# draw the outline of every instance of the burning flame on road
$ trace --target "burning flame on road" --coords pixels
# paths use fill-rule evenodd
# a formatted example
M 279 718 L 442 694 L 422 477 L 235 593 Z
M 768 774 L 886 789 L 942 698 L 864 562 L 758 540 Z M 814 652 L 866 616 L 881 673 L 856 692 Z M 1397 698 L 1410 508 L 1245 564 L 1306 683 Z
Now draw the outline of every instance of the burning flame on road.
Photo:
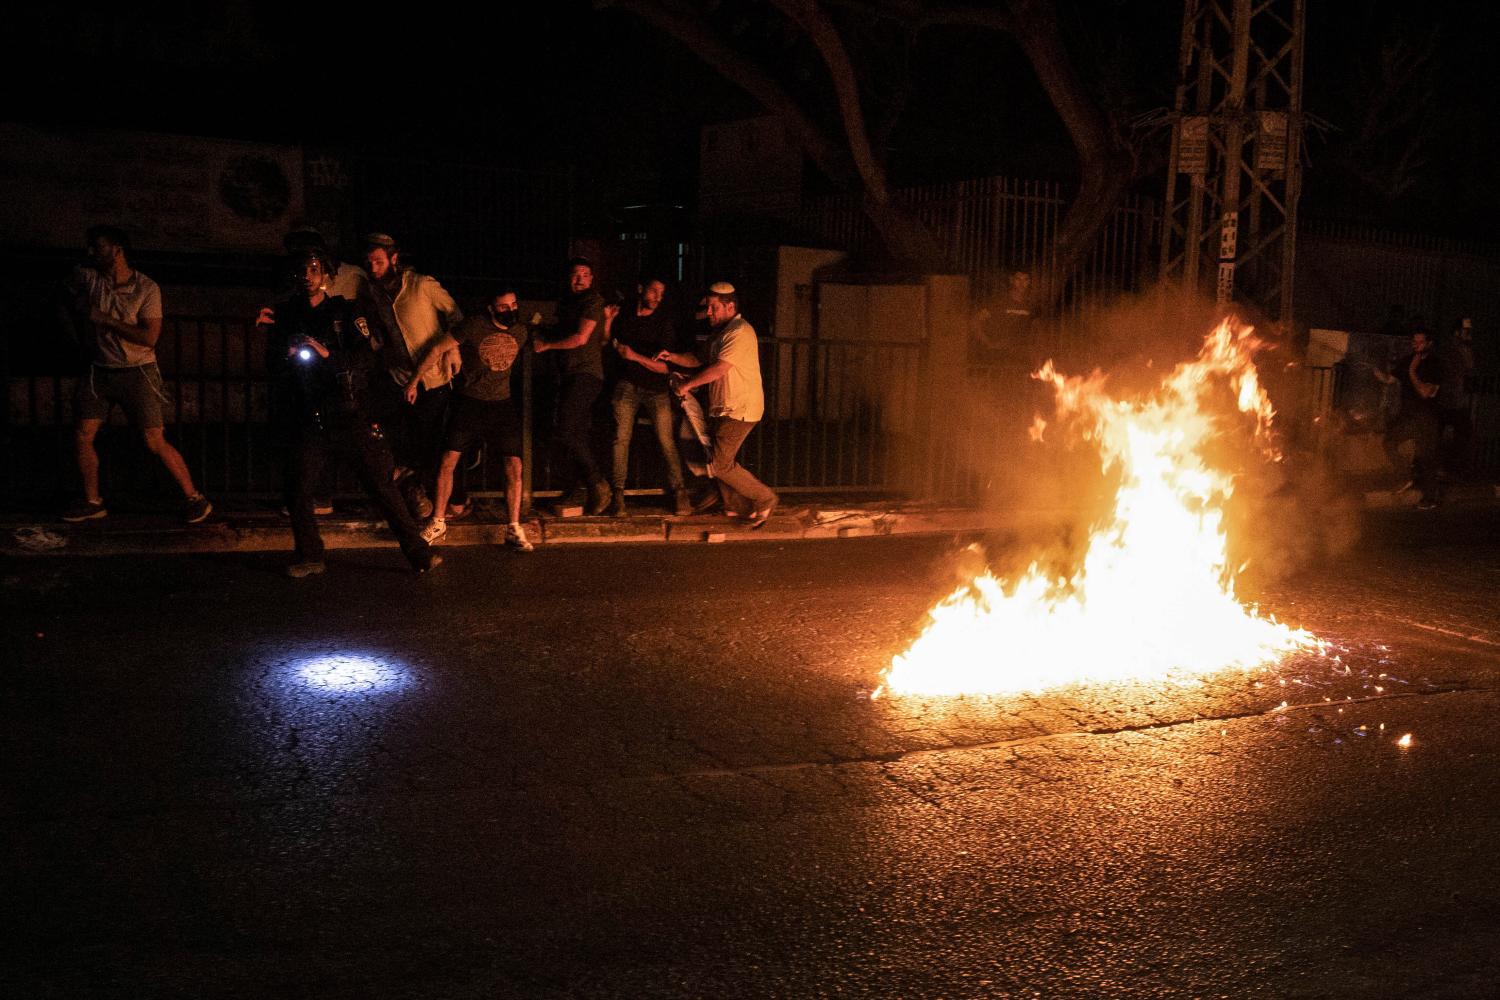
M 1004 582 L 986 571 L 933 607 L 928 626 L 905 653 L 894 657 L 881 690 L 901 694 L 943 695 L 1016 693 L 1087 682 L 1184 680 L 1231 668 L 1247 669 L 1272 662 L 1289 652 L 1320 645 L 1309 632 L 1289 628 L 1237 601 L 1234 590 L 1235 571 L 1228 563 L 1223 507 L 1233 488 L 1233 475 L 1206 465 L 1204 451 L 1224 430 L 1224 420 L 1213 413 L 1211 395 L 1229 390 L 1239 413 L 1254 419 L 1254 436 L 1273 459 L 1269 433 L 1274 412 L 1254 369 L 1251 330 L 1226 320 L 1209 335 L 1195 360 L 1179 365 L 1150 396 L 1114 400 L 1105 391 L 1103 374 L 1065 378 L 1048 363 L 1033 376 L 1054 386 L 1059 417 L 1098 444 L 1103 468 L 1121 475 L 1111 516 L 1092 531 L 1082 563 L 1070 576 L 1050 576 L 1035 564 L 1018 580 Z M 1034 423 L 1031 436 L 1038 439 L 1045 429 Z

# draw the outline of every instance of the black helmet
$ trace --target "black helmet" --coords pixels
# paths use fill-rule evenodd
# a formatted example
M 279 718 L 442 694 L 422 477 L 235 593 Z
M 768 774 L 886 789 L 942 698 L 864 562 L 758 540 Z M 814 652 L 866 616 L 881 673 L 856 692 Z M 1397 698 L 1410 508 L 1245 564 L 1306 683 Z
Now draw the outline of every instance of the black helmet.
M 315 243 L 310 241 L 287 246 L 288 254 L 287 260 L 289 267 L 295 270 L 305 266 L 308 261 L 315 259 L 319 261 L 326 275 L 332 278 L 337 272 L 339 263 L 320 239 Z

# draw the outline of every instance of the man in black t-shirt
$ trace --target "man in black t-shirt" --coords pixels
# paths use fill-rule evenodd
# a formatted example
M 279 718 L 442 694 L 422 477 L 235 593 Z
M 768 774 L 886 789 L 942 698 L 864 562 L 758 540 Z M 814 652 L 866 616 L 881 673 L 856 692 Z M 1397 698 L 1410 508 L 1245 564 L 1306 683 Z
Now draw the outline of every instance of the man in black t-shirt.
M 1394 468 L 1401 469 L 1404 462 L 1400 447 L 1409 440 L 1413 445 L 1410 483 L 1420 491 L 1419 509 L 1435 508 L 1439 500 L 1438 457 L 1440 414 L 1437 399 L 1443 376 L 1442 367 L 1428 333 L 1419 326 L 1412 336 L 1412 352 L 1401 359 L 1392 373 L 1376 372 L 1378 378 L 1387 383 L 1398 383 L 1400 387 L 1400 412 L 1387 431 L 1384 444 L 1387 456 Z
M 528 552 L 533 548 L 521 523 L 523 430 L 520 414 L 512 401 L 511 380 L 514 363 L 531 336 L 527 326 L 520 321 L 517 295 L 507 288 L 489 298 L 484 313 L 467 317 L 449 336 L 456 343 L 461 364 L 439 464 L 433 515 L 421 537 L 434 544 L 445 534 L 449 502 L 453 494 L 456 468 L 463 453 L 482 444 L 504 457 L 508 519 L 504 543 Z
M 588 514 L 601 514 L 610 502 L 610 487 L 599 472 L 590 442 L 593 406 L 603 387 L 602 345 L 604 334 L 603 297 L 593 289 L 593 265 L 585 258 L 575 258 L 569 262 L 568 291 L 558 303 L 556 324 L 547 336 L 534 336 L 532 344 L 535 353 L 555 352 L 559 381 L 557 406 L 552 438 L 552 472 L 560 488 L 573 487 L 559 506 L 572 506 L 588 488 Z
M 624 493 L 632 435 L 637 415 L 643 405 L 650 415 L 664 461 L 676 513 L 682 516 L 691 512 L 673 432 L 672 394 L 668 384 L 668 365 L 655 359 L 662 351 L 686 351 L 691 345 L 683 342 L 668 311 L 661 307 L 666 284 L 659 279 L 647 277 L 638 287 L 637 300 L 620 311 L 607 306 L 605 317 L 606 336 L 624 363 L 611 399 L 615 426 L 611 482 L 612 498 L 610 512 L 615 516 L 626 516 Z

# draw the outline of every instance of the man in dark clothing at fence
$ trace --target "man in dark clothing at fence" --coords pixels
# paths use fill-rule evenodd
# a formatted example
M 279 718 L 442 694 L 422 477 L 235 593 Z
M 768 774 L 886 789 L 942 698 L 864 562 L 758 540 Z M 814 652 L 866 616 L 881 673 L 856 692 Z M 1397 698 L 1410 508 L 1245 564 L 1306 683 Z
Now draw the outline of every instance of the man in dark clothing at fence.
M 1468 319 L 1458 321 L 1437 349 L 1441 371 L 1441 384 L 1435 399 L 1439 412 L 1439 438 L 1443 474 L 1449 478 L 1461 478 L 1467 471 L 1472 435 L 1470 380 L 1475 368 L 1471 327 Z
M 313 509 L 313 495 L 324 467 L 336 459 L 347 462 L 392 529 L 406 558 L 419 574 L 435 567 L 442 560 L 424 540 L 393 480 L 394 462 L 384 435 L 370 418 L 371 375 L 376 375 L 378 343 L 373 343 L 369 324 L 345 299 L 325 293 L 328 276 L 336 265 L 320 248 L 304 248 L 293 260 L 302 277 L 303 292 L 276 307 L 267 329 L 267 373 L 284 380 L 293 435 L 287 470 L 286 493 L 298 559 L 286 568 L 287 575 L 298 578 L 324 572 L 324 548 Z
M 558 381 L 556 416 L 552 433 L 552 472 L 560 488 L 573 487 L 559 504 L 560 509 L 579 504 L 588 490 L 587 514 L 598 515 L 608 507 L 611 496 L 609 485 L 598 471 L 590 439 L 593 406 L 603 387 L 604 300 L 593 288 L 593 264 L 583 257 L 569 260 L 568 290 L 558 304 L 556 323 L 548 336 L 534 336 L 532 343 L 534 352 L 555 352 Z
M 184 520 L 194 524 L 207 518 L 213 506 L 196 488 L 184 459 L 174 446 L 165 439 L 163 405 L 167 398 L 154 350 L 162 331 L 163 311 L 159 285 L 132 267 L 127 257 L 131 246 L 125 231 L 112 226 L 94 226 L 86 235 L 92 266 L 76 268 L 66 286 L 70 310 L 89 352 L 90 370 L 79 382 L 75 396 L 76 424 L 75 443 L 84 496 L 61 515 L 69 523 L 107 517 L 107 509 L 100 494 L 99 462 L 94 439 L 116 403 L 123 409 L 130 423 L 139 430 L 147 449 L 158 458 L 184 494 Z
M 1400 447 L 1407 441 L 1412 442 L 1411 480 L 1398 493 L 1415 484 L 1420 494 L 1418 508 L 1433 509 L 1439 502 L 1438 457 L 1440 416 L 1437 399 L 1443 376 L 1441 365 L 1428 334 L 1420 325 L 1412 335 L 1412 352 L 1401 359 L 1393 373 L 1376 370 L 1377 377 L 1388 384 L 1400 383 L 1400 411 L 1385 435 L 1385 450 L 1393 468 L 1402 469 L 1404 461 Z
M 336 258 L 320 232 L 310 225 L 300 224 L 283 236 L 283 248 L 288 258 L 300 261 L 302 252 L 312 249 L 322 252 L 327 259 L 334 261 L 334 274 L 327 276 L 325 291 L 328 295 L 342 297 L 351 303 L 357 316 L 364 317 L 369 324 L 376 324 L 374 335 L 383 343 L 390 339 L 390 331 L 379 328 L 381 312 L 373 296 L 372 287 L 368 274 L 359 266 Z M 317 515 L 333 514 L 332 504 L 333 484 L 325 473 L 325 481 L 316 485 L 314 510 Z M 304 279 L 301 274 L 284 273 L 277 279 L 278 298 L 298 297 Z M 274 321 L 274 306 L 261 308 L 257 324 L 267 324 Z
M 673 431 L 672 395 L 668 383 L 669 366 L 655 358 L 663 351 L 686 351 L 692 346 L 680 336 L 668 310 L 662 307 L 666 283 L 648 276 L 638 285 L 636 301 L 620 310 L 605 309 L 605 339 L 612 343 L 623 364 L 611 398 L 615 427 L 611 481 L 612 497 L 610 511 L 615 517 L 627 515 L 624 493 L 632 437 L 637 415 L 643 405 L 649 413 L 664 461 L 676 515 L 687 515 L 691 511 Z

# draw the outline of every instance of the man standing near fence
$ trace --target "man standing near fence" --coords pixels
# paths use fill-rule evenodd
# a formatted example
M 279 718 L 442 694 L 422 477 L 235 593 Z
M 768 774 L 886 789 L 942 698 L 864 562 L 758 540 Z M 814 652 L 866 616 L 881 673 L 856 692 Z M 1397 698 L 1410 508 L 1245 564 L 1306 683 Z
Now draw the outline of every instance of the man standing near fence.
M 376 403 L 378 418 L 392 435 L 400 488 L 415 518 L 426 518 L 431 512 L 430 491 L 435 489 L 438 454 L 451 395 L 451 382 L 460 365 L 455 347 L 434 365 L 429 355 L 441 345 L 453 345 L 452 339 L 443 337 L 464 319 L 452 297 L 436 279 L 402 265 L 400 249 L 393 237 L 380 232 L 366 235 L 366 261 L 388 335 L 381 354 L 390 380 L 380 386 Z M 417 386 L 413 402 L 406 402 L 407 390 L 415 380 Z
M 673 416 L 666 363 L 656 360 L 660 351 L 685 349 L 670 314 L 662 306 L 666 283 L 646 275 L 638 286 L 636 302 L 617 314 L 605 309 L 605 339 L 612 343 L 623 364 L 611 399 L 615 425 L 611 482 L 612 497 L 610 513 L 616 516 L 626 516 L 625 490 L 631 442 L 637 415 L 644 405 L 650 417 L 661 452 L 676 515 L 690 514 L 682 469 L 674 437 Z
M 465 454 L 481 447 L 504 458 L 508 520 L 504 540 L 506 545 L 528 552 L 534 549 L 520 520 L 523 486 L 523 421 L 511 393 L 512 367 L 531 336 L 528 326 L 521 322 L 517 294 L 506 287 L 490 298 L 483 314 L 468 316 L 451 336 L 460 352 L 462 365 L 448 425 L 438 475 L 432 520 L 423 529 L 422 538 L 433 545 L 447 533 L 446 519 L 459 465 Z
M 584 499 L 583 489 L 588 489 L 586 512 L 590 515 L 602 514 L 611 500 L 610 487 L 600 474 L 593 453 L 591 437 L 593 406 L 603 388 L 603 297 L 595 290 L 592 263 L 583 257 L 569 260 L 568 290 L 557 305 L 556 322 L 549 338 L 535 337 L 532 342 L 534 352 L 555 352 L 559 379 L 555 421 L 552 428 L 551 471 L 557 487 L 574 486 L 558 505 L 561 510 L 576 505 Z
M 1384 443 L 1387 456 L 1393 467 L 1399 471 L 1405 463 L 1401 447 L 1408 441 L 1412 443 L 1413 455 L 1410 462 L 1411 480 L 1396 491 L 1403 492 L 1414 485 L 1419 491 L 1418 509 L 1433 509 L 1438 505 L 1440 488 L 1439 479 L 1440 410 L 1437 400 L 1443 377 L 1442 367 L 1425 326 L 1419 323 L 1411 338 L 1412 351 L 1397 363 L 1395 372 L 1389 373 L 1376 369 L 1375 374 L 1383 383 L 1400 385 L 1400 410 L 1395 422 L 1387 429 Z
M 763 416 L 764 404 L 757 335 L 752 326 L 739 314 L 737 292 L 732 284 L 721 282 L 710 286 L 707 298 L 707 316 L 713 333 L 701 353 L 661 351 L 656 359 L 699 371 L 692 377 L 675 372 L 669 381 L 675 394 L 681 398 L 699 386 L 709 386 L 713 448 L 709 470 L 717 485 L 726 515 L 746 517 L 752 529 L 764 525 L 780 501 L 775 493 L 735 460 L 746 438 Z
M 146 448 L 158 458 L 184 494 L 183 519 L 188 523 L 202 522 L 213 507 L 195 486 L 181 453 L 165 439 L 163 405 L 167 399 L 154 348 L 162 332 L 163 310 L 159 285 L 129 265 L 129 237 L 114 226 L 93 226 L 86 235 L 92 266 L 76 268 L 66 287 L 90 354 L 90 368 L 76 390 L 76 454 L 83 485 L 83 497 L 62 514 L 63 521 L 76 522 L 104 518 L 108 512 L 100 493 L 96 437 L 115 403 L 122 407 L 131 425 L 140 430 Z

